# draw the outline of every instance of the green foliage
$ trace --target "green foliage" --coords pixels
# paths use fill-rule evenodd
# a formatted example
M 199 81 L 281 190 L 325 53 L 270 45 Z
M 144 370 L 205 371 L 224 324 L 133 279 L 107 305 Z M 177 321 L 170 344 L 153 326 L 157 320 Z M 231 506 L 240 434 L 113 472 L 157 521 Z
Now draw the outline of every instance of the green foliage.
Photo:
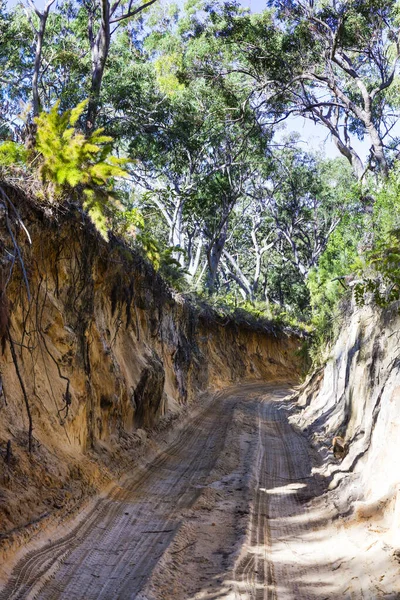
M 184 90 L 185 88 L 184 84 L 180 83 L 178 77 L 179 70 L 182 66 L 182 57 L 175 53 L 162 56 L 155 61 L 155 67 L 157 82 L 161 91 L 169 96 L 173 96 Z
M 140 244 L 141 249 L 145 256 L 151 263 L 156 271 L 160 268 L 161 260 L 161 256 L 162 250 L 159 244 L 156 239 L 151 236 L 147 231 L 144 230 L 137 235 L 137 240 Z
M 121 205 L 121 209 L 115 212 L 113 216 L 113 222 L 112 224 L 114 233 L 124 239 L 135 238 L 139 230 L 143 229 L 145 225 L 144 219 L 141 211 L 137 208 L 128 208 Z
M 360 305 L 364 305 L 369 296 L 376 305 L 383 308 L 400 299 L 400 166 L 396 164 L 389 177 L 377 195 L 372 218 L 372 238 L 369 242 L 369 247 L 365 249 L 363 260 L 359 262 L 357 270 L 360 280 L 355 287 L 355 300 Z
M 0 144 L 0 166 L 25 165 L 27 160 L 27 152 L 24 146 L 15 142 L 7 141 Z
M 187 288 L 186 277 L 187 273 L 175 256 L 183 251 L 178 247 L 170 247 L 166 246 L 155 238 L 144 226 L 138 233 L 136 239 L 139 251 L 149 260 L 153 266 L 173 288 L 179 291 L 183 291 Z
M 182 267 L 176 257 L 183 252 L 181 248 L 168 246 L 165 241 L 157 236 L 157 231 L 151 227 L 151 218 L 136 207 L 128 208 L 120 205 L 119 210 L 115 210 L 112 215 L 112 229 L 114 234 L 120 236 L 129 244 L 141 253 L 152 265 L 168 282 L 175 289 L 182 291 L 187 288 L 186 279 L 187 272 Z
M 79 186 L 85 199 L 83 205 L 97 228 L 103 236 L 107 238 L 107 213 L 111 208 L 115 178 L 127 176 L 127 172 L 123 167 L 128 161 L 111 155 L 113 138 L 103 135 L 103 129 L 97 129 L 87 137 L 77 128 L 77 124 L 87 105 L 87 99 L 72 109 L 59 113 L 59 101 L 48 113 L 43 112 L 35 120 L 37 126 L 36 143 L 36 148 L 41 157 L 40 173 L 43 181 L 51 184 L 56 196 L 60 196 L 63 191 L 73 189 Z
M 121 167 L 127 163 L 127 159 L 120 159 L 111 155 L 113 138 L 103 135 L 103 129 L 98 129 L 87 137 L 75 127 L 89 101 L 85 100 L 72 109 L 59 113 L 59 103 L 58 101 L 48 113 L 43 112 L 35 120 L 37 126 L 36 147 L 42 156 L 41 175 L 43 180 L 53 183 L 59 192 L 64 186 L 73 188 L 79 185 L 92 189 L 97 186 L 107 186 L 113 178 L 126 176 L 126 171 Z
M 384 185 L 380 186 L 375 194 L 376 198 L 374 203 L 372 219 L 374 235 L 376 242 L 381 242 L 389 235 L 391 231 L 400 228 L 400 163 L 395 163 L 388 178 L 385 180 Z
M 259 301 L 252 302 L 238 299 L 237 295 L 231 293 L 229 294 L 219 294 L 209 297 L 208 295 L 198 294 L 199 300 L 204 302 L 213 309 L 220 318 L 228 318 L 254 325 L 258 324 L 262 326 L 263 323 L 270 325 L 274 325 L 285 328 L 291 328 L 304 333 L 309 333 L 310 329 L 306 323 L 296 318 L 296 316 L 286 311 L 277 305 L 269 304 Z
M 392 231 L 376 243 L 374 250 L 367 253 L 365 263 L 363 281 L 356 284 L 354 292 L 357 304 L 361 306 L 365 304 L 367 294 L 371 294 L 376 305 L 382 308 L 388 307 L 391 303 L 400 299 L 400 228 Z M 370 277 L 367 273 L 371 273 Z
M 177 258 L 178 255 L 183 253 L 182 249 L 178 247 L 164 247 L 160 254 L 160 273 L 169 283 L 173 288 L 179 291 L 186 291 L 188 287 L 187 277 L 188 273 L 186 269 L 182 266 Z
M 314 339 L 311 352 L 315 362 L 321 358 L 321 350 L 336 337 L 341 321 L 342 300 L 351 296 L 353 289 L 356 302 L 360 307 L 371 301 L 376 305 L 383 308 L 400 299 L 400 168 L 394 167 L 387 180 L 371 186 L 367 193 L 362 194 L 362 203 L 355 204 L 350 200 L 348 209 L 339 226 L 333 234 L 316 268 L 311 271 L 308 282 L 311 297 L 313 334 Z M 356 190 L 357 195 L 361 196 L 361 190 Z
M 337 332 L 341 317 L 341 302 L 343 298 L 351 294 L 347 281 L 352 278 L 358 255 L 358 248 L 364 234 L 365 215 L 349 211 L 344 217 L 338 227 L 332 235 L 323 254 L 320 259 L 318 264 L 310 273 L 307 283 L 310 294 L 312 313 L 311 322 L 313 329 L 313 344 L 311 353 L 315 361 L 319 359 L 320 353 L 327 343 L 333 340 Z

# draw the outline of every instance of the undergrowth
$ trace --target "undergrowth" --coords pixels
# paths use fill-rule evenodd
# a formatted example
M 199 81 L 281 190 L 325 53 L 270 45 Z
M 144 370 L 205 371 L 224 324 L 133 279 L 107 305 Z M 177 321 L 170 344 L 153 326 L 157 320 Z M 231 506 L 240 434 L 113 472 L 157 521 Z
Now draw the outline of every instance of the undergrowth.
M 259 302 L 240 301 L 236 297 L 230 296 L 210 296 L 196 292 L 184 294 L 190 299 L 191 303 L 201 311 L 211 310 L 218 318 L 222 320 L 226 319 L 255 328 L 263 328 L 267 330 L 280 329 L 290 330 L 297 333 L 302 336 L 308 336 L 311 330 L 310 326 L 306 323 L 301 321 L 289 314 L 282 308 L 276 305 L 265 305 L 265 303 Z
M 359 308 L 369 303 L 379 309 L 387 308 L 400 300 L 400 168 L 398 163 L 392 170 L 388 178 L 372 185 L 368 195 L 368 206 L 363 210 L 346 212 L 339 226 L 332 235 L 317 267 L 311 271 L 308 281 L 312 310 L 312 341 L 310 352 L 314 365 L 321 364 L 326 358 L 326 350 L 335 340 L 340 332 L 344 315 L 352 299 Z

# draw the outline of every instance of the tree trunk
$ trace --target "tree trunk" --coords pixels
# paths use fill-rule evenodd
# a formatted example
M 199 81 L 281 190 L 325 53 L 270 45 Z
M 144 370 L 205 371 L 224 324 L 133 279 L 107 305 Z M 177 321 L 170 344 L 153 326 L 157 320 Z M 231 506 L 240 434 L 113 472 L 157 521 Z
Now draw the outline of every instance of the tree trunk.
M 32 0 L 27 0 L 32 11 L 36 14 L 39 19 L 39 29 L 36 30 L 28 10 L 26 13 L 36 35 L 36 46 L 34 64 L 34 69 L 32 79 L 32 106 L 33 118 L 39 116 L 41 108 L 39 89 L 39 82 L 42 59 L 42 55 L 43 45 L 47 21 L 50 9 L 55 0 L 48 0 L 42 13 L 35 6 Z M 36 124 L 28 122 L 26 144 L 28 148 L 34 148 L 36 141 Z
M 184 249 L 183 236 L 183 216 L 184 200 L 179 198 L 175 209 L 172 222 L 170 227 L 169 240 L 169 245 L 173 247 L 178 247 Z M 185 258 L 182 252 L 174 251 L 173 254 L 173 258 L 178 261 L 183 268 L 185 262 Z
M 248 278 L 244 274 L 241 269 L 238 263 L 232 255 L 224 249 L 223 251 L 223 255 L 229 262 L 233 268 L 235 272 L 232 272 L 228 265 L 224 265 L 225 270 L 230 277 L 238 284 L 240 289 L 244 294 L 244 299 L 248 298 L 250 301 L 254 301 L 254 291 L 252 286 Z
M 196 252 L 191 255 L 188 268 L 189 276 L 192 280 L 194 278 L 196 274 L 199 267 L 200 262 L 202 253 L 202 249 L 204 244 L 203 238 L 201 236 L 200 238 L 197 247 Z
M 218 268 L 224 248 L 227 236 L 228 228 L 228 219 L 226 219 L 217 238 L 215 240 L 209 247 L 207 252 L 208 270 L 206 285 L 207 290 L 210 295 L 215 291 L 215 285 Z
M 365 173 L 365 169 L 361 159 L 352 147 L 345 145 L 339 137 L 333 136 L 333 140 L 340 153 L 348 160 L 352 167 L 354 173 L 360 182 Z
M 92 62 L 92 74 L 91 87 L 86 122 L 86 128 L 87 132 L 92 132 L 95 128 L 98 111 L 102 81 L 110 45 L 110 6 L 108 0 L 102 0 L 101 5 L 102 14 L 100 28 L 91 46 Z
M 105 66 L 108 56 L 111 39 L 111 35 L 110 24 L 118 23 L 134 16 L 146 9 L 156 2 L 156 0 L 149 0 L 143 4 L 131 10 L 131 2 L 127 12 L 117 17 L 116 12 L 120 2 L 115 3 L 111 9 L 109 0 L 101 0 L 101 21 L 98 33 L 94 39 L 93 34 L 93 26 L 92 28 L 94 14 L 89 15 L 89 39 L 91 47 L 92 61 L 92 80 L 86 122 L 86 128 L 87 132 L 93 131 L 95 127 L 100 101 L 100 95 Z
M 40 100 L 38 87 L 39 81 L 41 62 L 42 56 L 43 42 L 44 38 L 48 12 L 45 12 L 39 17 L 40 21 L 39 32 L 38 30 L 37 39 L 35 56 L 34 67 L 34 71 L 32 81 L 32 94 L 33 116 L 36 117 L 40 114 Z
M 384 177 L 387 177 L 389 173 L 389 170 L 383 146 L 382 140 L 377 130 L 371 122 L 366 125 L 368 133 L 372 143 L 372 151 L 377 164 Z

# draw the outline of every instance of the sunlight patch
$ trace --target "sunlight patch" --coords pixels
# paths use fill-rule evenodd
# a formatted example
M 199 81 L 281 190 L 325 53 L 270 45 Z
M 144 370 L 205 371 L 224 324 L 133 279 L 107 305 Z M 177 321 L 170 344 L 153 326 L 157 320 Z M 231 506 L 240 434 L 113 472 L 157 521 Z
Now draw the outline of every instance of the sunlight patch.
M 260 488 L 260 491 L 264 492 L 268 494 L 282 494 L 287 495 L 296 493 L 297 490 L 301 489 L 306 487 L 306 484 L 302 483 L 291 483 L 284 486 L 267 489 L 265 488 Z

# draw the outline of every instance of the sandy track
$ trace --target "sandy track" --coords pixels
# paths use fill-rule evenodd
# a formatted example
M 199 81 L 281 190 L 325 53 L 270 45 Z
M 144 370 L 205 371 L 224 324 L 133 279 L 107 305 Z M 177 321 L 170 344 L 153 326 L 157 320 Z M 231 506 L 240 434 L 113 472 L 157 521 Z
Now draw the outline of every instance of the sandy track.
M 113 489 L 108 497 L 100 499 L 91 512 L 71 533 L 28 554 L 15 568 L 6 586 L 0 594 L 0 600 L 35 598 L 46 600 L 146 599 L 150 600 L 229 599 L 242 600 L 350 598 L 400 598 L 384 589 L 382 595 L 372 579 L 364 576 L 369 567 L 365 561 L 339 572 L 343 564 L 357 554 L 353 541 L 334 524 L 328 510 L 311 509 L 308 501 L 321 494 L 321 487 L 312 475 L 308 444 L 287 422 L 287 404 L 281 400 L 288 390 L 285 386 L 251 385 L 225 391 L 204 407 L 176 437 L 164 452 Z M 340 552 L 331 542 L 334 535 L 341 537 Z

